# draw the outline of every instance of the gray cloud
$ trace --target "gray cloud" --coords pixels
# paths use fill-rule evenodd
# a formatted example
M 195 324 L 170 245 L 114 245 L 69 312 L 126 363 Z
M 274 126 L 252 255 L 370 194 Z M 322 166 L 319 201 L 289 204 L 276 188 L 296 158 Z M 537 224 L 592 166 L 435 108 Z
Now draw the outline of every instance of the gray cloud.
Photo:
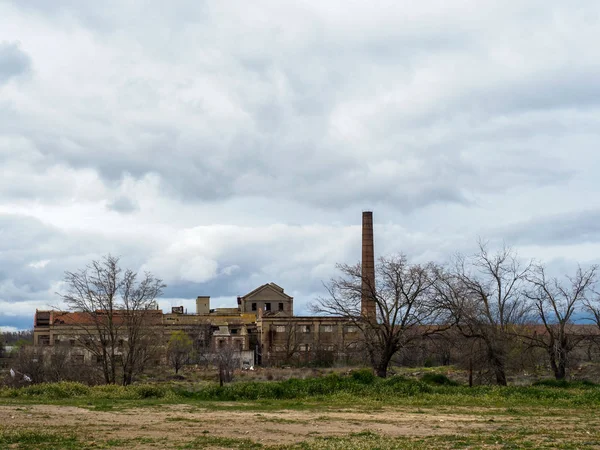
M 21 50 L 19 43 L 13 42 L 0 41 L 0 85 L 14 77 L 17 77 L 29 73 L 32 66 L 31 59 L 28 54 Z
M 117 198 L 110 202 L 107 206 L 108 209 L 111 210 L 122 213 L 130 213 L 135 212 L 139 208 L 135 201 L 127 197 L 122 196 Z
M 570 263 L 595 259 L 600 191 L 597 181 L 600 164 L 599 48 L 589 44 L 600 39 L 600 4 L 583 0 L 575 7 L 559 1 L 467 0 L 460 2 L 384 2 L 377 7 L 355 1 L 341 11 L 324 1 L 308 1 L 297 4 L 258 0 L 250 10 L 243 2 L 139 2 L 19 1 L 0 2 L 0 258 L 0 306 L 17 310 L 19 319 L 4 319 L 0 310 L 0 325 L 21 324 L 36 305 L 48 304 L 64 273 L 109 252 L 123 256 L 126 266 L 151 269 L 169 284 L 166 296 L 177 301 L 203 294 L 230 300 L 265 282 L 275 281 L 296 297 L 299 311 L 333 273 L 335 261 L 358 261 L 360 210 L 375 210 L 377 254 L 404 251 L 417 260 L 442 259 L 457 250 L 470 251 L 477 236 L 520 246 L 526 255 Z
M 600 209 L 593 210 L 575 211 L 569 213 L 555 214 L 545 214 L 525 222 L 505 228 L 504 233 L 511 242 L 528 245 L 566 245 L 592 243 L 600 243 Z

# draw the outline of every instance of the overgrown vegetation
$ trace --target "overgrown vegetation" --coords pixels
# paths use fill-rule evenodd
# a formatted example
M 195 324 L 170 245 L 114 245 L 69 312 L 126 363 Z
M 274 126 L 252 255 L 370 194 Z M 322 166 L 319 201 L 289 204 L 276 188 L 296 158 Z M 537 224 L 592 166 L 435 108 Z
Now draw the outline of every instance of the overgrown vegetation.
M 200 401 L 248 401 L 277 400 L 326 401 L 330 404 L 352 404 L 358 401 L 372 405 L 378 403 L 382 405 L 400 403 L 404 404 L 425 405 L 440 403 L 452 405 L 508 406 L 515 405 L 546 405 L 556 407 L 600 406 L 600 386 L 588 382 L 544 381 L 528 387 L 512 386 L 508 387 L 488 386 L 469 387 L 460 385 L 440 374 L 425 374 L 421 381 L 398 376 L 382 379 L 375 377 L 367 371 L 358 371 L 349 376 L 332 374 L 318 378 L 265 382 L 238 382 L 220 386 L 216 383 L 207 383 L 194 386 L 144 384 L 127 386 L 110 385 L 90 386 L 73 382 L 45 383 L 19 388 L 0 388 L 0 398 L 7 400 L 45 402 L 68 400 L 77 403 L 107 400 L 151 400 L 170 403 L 186 403 Z

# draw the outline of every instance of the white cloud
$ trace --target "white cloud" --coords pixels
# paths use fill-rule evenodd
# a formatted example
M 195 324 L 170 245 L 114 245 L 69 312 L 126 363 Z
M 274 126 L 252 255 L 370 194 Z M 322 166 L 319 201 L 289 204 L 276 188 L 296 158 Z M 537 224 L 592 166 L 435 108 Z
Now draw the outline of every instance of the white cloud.
M 359 260 L 360 209 L 375 210 L 377 254 L 405 251 L 418 260 L 441 259 L 456 250 L 469 250 L 478 235 L 495 240 L 510 239 L 532 256 L 587 261 L 597 260 L 587 243 L 596 233 L 585 212 L 599 210 L 600 49 L 592 43 L 600 39 L 600 5 L 592 0 L 578 2 L 576 6 L 558 1 L 385 1 L 376 8 L 369 2 L 310 1 L 295 3 L 260 0 L 249 10 L 244 3 L 175 1 L 168 5 L 117 1 L 91 2 L 8 1 L 0 5 L 0 302 L 32 318 L 33 303 L 53 303 L 64 270 L 74 270 L 107 252 L 122 255 L 124 265 L 150 269 L 170 283 L 166 296 L 182 299 L 205 293 L 227 300 L 272 280 L 294 293 L 299 306 L 321 291 L 320 281 L 331 276 L 335 262 Z M 566 240 L 563 225 L 571 230 Z

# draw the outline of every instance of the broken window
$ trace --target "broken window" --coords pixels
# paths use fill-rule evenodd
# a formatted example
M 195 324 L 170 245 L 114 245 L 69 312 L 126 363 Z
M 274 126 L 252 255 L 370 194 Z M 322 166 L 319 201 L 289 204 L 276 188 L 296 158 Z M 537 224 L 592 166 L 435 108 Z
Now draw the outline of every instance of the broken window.
M 302 332 L 305 333 L 310 333 L 311 331 L 311 329 L 310 325 L 302 325 Z
M 252 311 L 256 311 L 257 309 L 257 303 L 252 303 L 251 306 Z
M 75 339 L 70 339 L 69 342 L 70 346 L 75 346 Z
M 50 336 L 48 335 L 40 335 L 38 338 L 38 343 L 41 345 L 50 345 Z
M 346 326 L 345 329 L 346 333 L 355 333 L 359 330 L 358 329 L 356 326 L 350 325 L 352 326 Z
M 84 361 L 84 355 L 82 354 L 73 354 L 71 358 L 73 362 L 78 363 L 83 363 Z
M 287 330 L 286 329 L 285 325 L 278 325 L 275 327 L 275 331 L 278 333 L 283 333 Z
M 231 334 L 238 334 L 238 329 L 233 328 L 232 330 L 231 328 Z
M 46 327 L 50 325 L 50 313 L 48 312 L 38 312 L 36 315 L 36 326 L 41 327 Z
M 322 332 L 332 332 L 333 330 L 333 326 L 331 325 L 322 325 L 320 328 Z
M 310 351 L 310 345 L 308 344 L 301 344 L 299 347 L 299 351 L 303 352 Z
M 284 303 L 280 302 L 278 306 L 279 306 L 279 311 L 283 311 L 284 309 Z
M 271 303 L 265 303 L 265 311 L 271 311 Z

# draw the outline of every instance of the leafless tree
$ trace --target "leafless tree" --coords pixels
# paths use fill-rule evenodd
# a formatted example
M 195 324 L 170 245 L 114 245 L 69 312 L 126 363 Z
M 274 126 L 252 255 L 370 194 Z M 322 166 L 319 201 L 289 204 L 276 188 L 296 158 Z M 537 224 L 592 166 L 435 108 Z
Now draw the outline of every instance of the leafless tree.
M 337 268 L 342 274 L 325 284 L 329 296 L 318 299 L 310 308 L 316 313 L 340 315 L 346 318 L 361 331 L 364 346 L 371 364 L 378 377 L 386 377 L 390 361 L 395 354 L 412 340 L 425 334 L 438 331 L 440 327 L 428 326 L 438 322 L 438 311 L 430 300 L 430 296 L 435 279 L 436 270 L 432 263 L 421 265 L 409 263 L 406 255 L 400 255 L 380 258 L 376 265 L 375 283 L 363 277 L 360 264 L 352 265 L 338 264 Z M 376 303 L 377 319 L 361 315 L 361 296 L 366 289 L 369 297 Z
M 215 349 L 214 358 L 214 362 L 218 369 L 219 379 L 220 386 L 233 380 L 233 373 L 235 368 L 239 367 L 240 363 L 239 359 L 240 353 L 233 344 L 232 342 L 226 341 L 221 341 Z
M 123 270 L 119 265 L 119 258 L 108 255 L 97 261 L 93 261 L 86 267 L 76 272 L 66 272 L 64 279 L 67 293 L 59 294 L 65 303 L 74 311 L 83 313 L 83 318 L 72 323 L 79 333 L 78 340 L 101 364 L 105 382 L 113 384 L 117 382 L 119 369 L 122 370 L 122 383 L 126 385 L 131 383 L 134 375 L 141 370 L 149 357 L 148 345 L 156 340 L 153 335 L 155 322 L 161 319 L 155 307 L 155 299 L 160 296 L 165 285 L 150 273 L 146 273 L 140 278 L 137 273 L 129 269 Z
M 285 327 L 284 337 L 283 341 L 279 341 L 284 353 L 283 358 L 284 364 L 290 364 L 299 351 L 299 346 L 298 331 L 296 323 L 286 324 Z M 280 333 L 275 334 L 279 335 Z
M 530 286 L 525 295 L 532 301 L 537 315 L 544 328 L 541 333 L 534 331 L 525 335 L 533 345 L 544 349 L 548 354 L 551 367 L 557 380 L 565 379 L 571 351 L 587 336 L 573 325 L 573 316 L 586 301 L 596 279 L 597 266 L 593 266 L 585 270 L 579 267 L 574 276 L 567 276 L 565 282 L 547 275 L 544 265 L 536 265 L 527 277 Z
M 484 243 L 480 242 L 478 252 L 469 258 L 458 254 L 452 268 L 439 271 L 435 285 L 436 299 L 439 306 L 447 311 L 452 322 L 464 337 L 481 340 L 486 350 L 487 359 L 494 371 L 497 385 L 507 385 L 506 365 L 510 339 L 514 335 L 515 327 L 524 323 L 528 317 L 528 303 L 523 294 L 525 278 L 530 272 L 531 263 L 522 264 L 511 248 L 505 247 L 490 255 Z
M 208 320 L 185 328 L 185 331 L 192 340 L 192 351 L 191 358 L 194 363 L 206 366 L 210 363 L 210 356 L 212 351 L 211 347 L 212 343 L 212 335 L 213 333 L 212 326 Z

